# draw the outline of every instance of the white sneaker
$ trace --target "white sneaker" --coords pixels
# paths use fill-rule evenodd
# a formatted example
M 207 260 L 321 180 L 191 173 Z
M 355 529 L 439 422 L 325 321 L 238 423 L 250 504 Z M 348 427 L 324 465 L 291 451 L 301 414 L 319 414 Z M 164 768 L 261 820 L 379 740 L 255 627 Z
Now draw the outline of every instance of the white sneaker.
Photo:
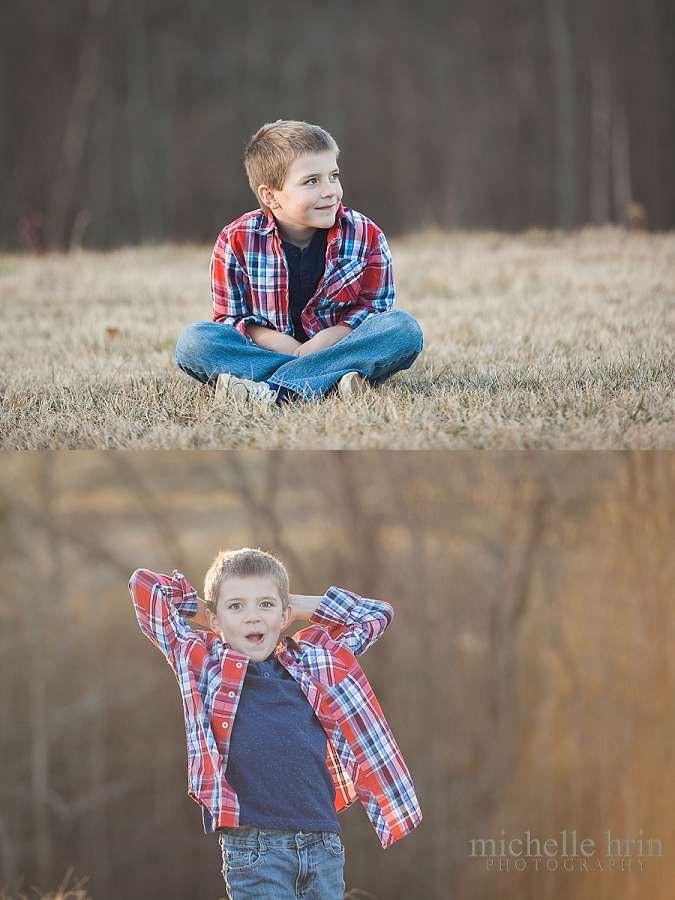
M 275 404 L 277 393 L 271 390 L 266 382 L 256 382 L 248 379 L 238 378 L 230 374 L 220 374 L 217 381 L 216 390 L 216 399 L 222 399 L 227 396 L 240 401 L 253 401 L 268 404 Z
M 358 372 L 352 371 L 343 375 L 338 384 L 338 390 L 340 395 L 344 398 L 358 397 L 363 395 L 367 388 L 367 382 L 365 376 Z

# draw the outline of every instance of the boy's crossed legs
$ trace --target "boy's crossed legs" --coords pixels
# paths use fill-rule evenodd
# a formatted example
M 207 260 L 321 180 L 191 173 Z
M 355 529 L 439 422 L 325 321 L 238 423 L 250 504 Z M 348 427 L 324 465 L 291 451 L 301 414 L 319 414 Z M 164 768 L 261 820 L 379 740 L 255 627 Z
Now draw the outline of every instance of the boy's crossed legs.
M 300 358 L 264 349 L 254 344 L 231 326 L 210 322 L 195 323 L 186 328 L 179 339 L 176 350 L 176 362 L 181 369 L 197 380 L 215 387 L 219 375 L 225 373 L 256 382 L 271 381 L 292 391 L 308 400 L 324 394 L 348 372 L 359 372 L 373 384 L 379 384 L 395 373 L 410 367 L 421 351 L 423 342 L 421 329 L 414 318 L 403 310 L 394 309 L 371 315 L 345 338 L 333 346 Z
M 334 900 L 342 900 L 344 892 L 343 868 L 344 864 L 344 851 L 338 834 L 323 832 L 304 832 L 268 831 L 251 828 L 227 828 L 222 831 L 220 840 L 223 854 L 223 871 L 230 900 Z

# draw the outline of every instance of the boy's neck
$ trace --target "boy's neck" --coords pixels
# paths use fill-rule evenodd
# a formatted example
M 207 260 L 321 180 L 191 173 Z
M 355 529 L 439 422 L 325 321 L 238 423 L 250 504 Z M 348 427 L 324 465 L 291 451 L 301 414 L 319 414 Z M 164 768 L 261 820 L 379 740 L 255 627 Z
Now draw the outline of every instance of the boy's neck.
M 280 221 L 275 215 L 275 220 L 280 238 L 284 241 L 292 244 L 302 249 L 308 246 L 317 230 L 317 228 L 298 226 Z

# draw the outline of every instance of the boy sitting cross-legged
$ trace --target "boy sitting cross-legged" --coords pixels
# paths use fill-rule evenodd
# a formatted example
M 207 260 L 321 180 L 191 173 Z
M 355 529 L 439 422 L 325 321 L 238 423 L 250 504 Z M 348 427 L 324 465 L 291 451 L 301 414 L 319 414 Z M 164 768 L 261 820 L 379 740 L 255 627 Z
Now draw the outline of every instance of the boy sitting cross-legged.
M 289 595 L 287 570 L 273 557 L 256 549 L 220 552 L 205 577 L 205 603 L 179 572 L 170 577 L 140 569 L 131 577 L 130 588 L 142 630 L 164 653 L 176 674 L 183 697 L 189 760 L 189 794 L 202 805 L 205 832 L 219 831 L 229 900 L 342 900 L 344 857 L 337 814 L 359 797 L 384 847 L 409 833 L 422 820 L 410 775 L 370 686 L 356 658 L 378 639 L 393 617 L 391 606 L 332 587 L 324 597 Z M 310 619 L 311 625 L 279 643 L 280 632 L 296 619 Z M 190 630 L 187 620 L 210 626 L 217 634 Z
M 247 145 L 245 159 L 249 182 L 262 208 L 238 218 L 220 233 L 211 261 L 213 321 L 192 324 L 180 335 L 176 350 L 176 362 L 185 373 L 217 389 L 216 393 L 271 403 L 299 397 L 309 400 L 323 395 L 336 385 L 343 396 L 359 393 L 367 382 L 377 385 L 396 372 L 410 367 L 421 351 L 423 341 L 420 327 L 408 312 L 393 309 L 394 291 L 391 257 L 384 235 L 368 218 L 343 205 L 337 158 L 339 150 L 333 138 L 322 128 L 302 122 L 280 120 L 262 127 Z

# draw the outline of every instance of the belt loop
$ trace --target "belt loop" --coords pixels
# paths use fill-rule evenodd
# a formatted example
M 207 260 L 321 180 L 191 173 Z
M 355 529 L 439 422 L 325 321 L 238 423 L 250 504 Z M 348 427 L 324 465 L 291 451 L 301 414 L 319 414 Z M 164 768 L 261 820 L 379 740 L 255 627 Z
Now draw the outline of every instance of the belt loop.
M 264 830 L 258 830 L 258 836 L 259 848 L 261 855 L 266 853 L 265 834 Z

